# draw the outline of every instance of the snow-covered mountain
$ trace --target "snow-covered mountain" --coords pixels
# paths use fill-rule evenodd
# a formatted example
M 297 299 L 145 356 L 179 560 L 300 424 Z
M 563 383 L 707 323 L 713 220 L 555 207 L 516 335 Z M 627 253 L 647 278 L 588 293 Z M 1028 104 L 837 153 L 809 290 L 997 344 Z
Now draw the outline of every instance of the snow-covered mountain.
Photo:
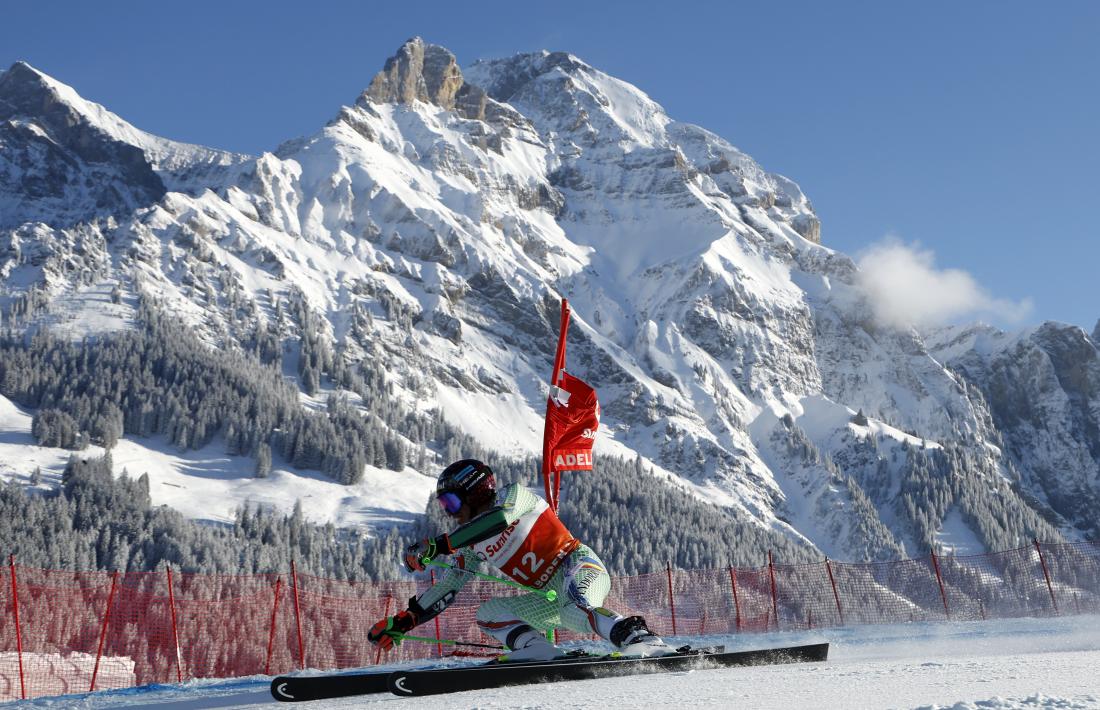
M 531 53 L 460 68 L 451 52 L 414 38 L 401 47 L 359 97 L 319 131 L 252 158 L 154 138 L 23 63 L 0 75 L 0 284 L 6 324 L 22 328 L 46 326 L 75 337 L 132 326 L 139 295 L 189 322 L 211 347 L 234 347 L 274 332 L 292 359 L 305 332 L 287 305 L 305 306 L 336 357 L 382 377 L 393 406 L 416 412 L 436 411 L 490 449 L 523 456 L 540 451 L 541 418 L 560 297 L 568 297 L 575 311 L 569 366 L 598 389 L 604 411 L 597 452 L 642 459 L 673 482 L 741 516 L 846 559 L 890 557 L 963 538 L 986 548 L 1096 531 L 1092 505 L 1098 494 L 1096 341 L 1079 330 L 1048 323 L 1031 335 L 922 334 L 876 324 L 852 259 L 821 244 L 819 218 L 795 182 L 768 172 L 720 136 L 674 119 L 637 88 L 563 53 Z M 1041 376 L 1019 358 L 1048 363 Z
M 247 159 L 243 156 L 163 139 L 139 130 L 97 104 L 84 100 L 71 88 L 19 61 L 0 77 L 0 227 L 9 228 L 28 222 L 42 222 L 52 226 L 67 226 L 109 214 L 124 215 L 157 202 L 170 190 L 185 190 L 191 185 L 204 183 L 226 167 Z
M 1039 510 L 1052 511 L 1075 523 L 1094 538 L 1100 533 L 1100 467 L 1100 360 L 1096 331 L 1091 336 L 1079 327 L 1049 322 L 1021 332 L 1007 333 L 985 326 L 945 329 L 929 336 L 927 343 L 936 357 L 980 389 L 1003 445 L 1019 472 L 1022 489 L 1036 497 L 1031 503 Z

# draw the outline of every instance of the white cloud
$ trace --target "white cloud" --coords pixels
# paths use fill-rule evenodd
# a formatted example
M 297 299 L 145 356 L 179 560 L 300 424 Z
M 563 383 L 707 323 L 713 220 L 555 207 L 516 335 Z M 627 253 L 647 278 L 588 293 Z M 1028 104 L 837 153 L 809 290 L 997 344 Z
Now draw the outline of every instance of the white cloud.
M 891 235 L 859 254 L 857 259 L 860 270 L 860 285 L 866 293 L 878 320 L 884 324 L 897 327 L 926 327 L 982 318 L 987 318 L 1007 324 L 1018 323 L 1032 313 L 1033 305 L 1029 298 L 1018 302 L 992 297 L 967 271 L 937 268 L 933 251 L 922 249 L 920 243 L 906 244 Z

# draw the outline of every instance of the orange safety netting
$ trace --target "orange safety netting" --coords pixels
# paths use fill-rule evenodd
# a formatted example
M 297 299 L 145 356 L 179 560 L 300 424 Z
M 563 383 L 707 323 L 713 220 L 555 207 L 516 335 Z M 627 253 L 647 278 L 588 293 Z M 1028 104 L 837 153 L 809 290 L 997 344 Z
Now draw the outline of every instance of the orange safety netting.
M 25 567 L 11 563 L 0 577 L 0 701 L 192 679 L 286 673 L 299 668 L 349 668 L 453 654 L 456 646 L 406 641 L 383 657 L 366 639 L 372 623 L 401 609 L 430 582 L 347 582 L 294 573 L 232 576 L 151 572 L 72 572 Z M 826 562 L 794 565 L 769 564 L 755 569 L 674 570 L 615 579 L 605 606 L 620 613 L 643 615 L 658 634 L 682 636 L 815 628 L 844 625 L 1100 613 L 1100 543 L 1080 542 L 1026 547 L 981 555 L 941 556 L 875 563 Z M 480 634 L 475 621 L 476 608 L 487 598 L 520 592 L 488 581 L 467 583 L 447 612 L 415 630 L 417 635 L 481 643 L 496 643 Z M 571 632 L 559 632 L 559 642 L 585 638 Z

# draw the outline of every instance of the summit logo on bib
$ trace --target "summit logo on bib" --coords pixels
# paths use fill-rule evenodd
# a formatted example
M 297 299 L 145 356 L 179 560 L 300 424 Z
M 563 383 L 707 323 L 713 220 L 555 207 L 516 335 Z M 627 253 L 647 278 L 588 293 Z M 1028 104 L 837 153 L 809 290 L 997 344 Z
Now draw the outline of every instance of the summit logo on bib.
M 506 542 L 516 529 L 517 525 L 514 523 L 504 531 L 496 541 L 487 547 L 487 553 L 489 558 L 493 557 L 502 550 Z

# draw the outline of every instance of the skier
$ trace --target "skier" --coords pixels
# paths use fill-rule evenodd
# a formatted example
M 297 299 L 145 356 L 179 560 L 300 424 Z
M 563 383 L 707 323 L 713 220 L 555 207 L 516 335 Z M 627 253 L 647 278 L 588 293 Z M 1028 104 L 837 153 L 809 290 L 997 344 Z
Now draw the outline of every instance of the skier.
M 441 555 L 454 555 L 456 565 L 436 584 L 410 600 L 408 609 L 379 621 L 371 628 L 367 639 L 383 649 L 393 648 L 395 634 L 405 633 L 444 611 L 471 575 L 466 571 L 479 571 L 488 564 L 514 580 L 540 590 L 554 590 L 558 595 L 553 602 L 536 593 L 490 599 L 479 607 L 476 617 L 479 628 L 511 649 L 502 661 L 549 660 L 563 656 L 563 651 L 548 641 L 545 632 L 560 627 L 583 633 L 593 632 L 614 644 L 623 656 L 659 656 L 675 652 L 649 629 L 641 616 L 624 617 L 600 606 L 610 591 L 610 576 L 596 553 L 571 535 L 545 500 L 516 483 L 497 490 L 491 468 L 476 459 L 464 459 L 451 464 L 438 477 L 436 495 L 441 508 L 460 525 L 453 532 L 417 542 L 408 548 L 403 559 L 409 571 L 424 571 L 425 563 Z

